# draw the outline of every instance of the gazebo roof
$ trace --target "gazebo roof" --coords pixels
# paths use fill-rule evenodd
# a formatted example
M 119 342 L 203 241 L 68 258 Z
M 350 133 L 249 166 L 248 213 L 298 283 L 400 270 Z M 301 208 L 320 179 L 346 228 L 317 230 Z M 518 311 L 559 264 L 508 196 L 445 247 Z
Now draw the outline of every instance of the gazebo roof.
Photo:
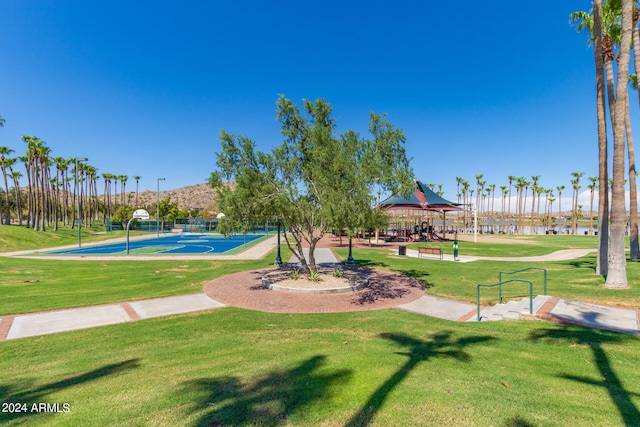
M 422 210 L 446 212 L 449 211 L 461 211 L 460 204 L 449 201 L 438 195 L 417 179 L 415 181 L 416 187 L 411 195 L 407 198 L 396 195 L 390 197 L 380 203 L 378 207 L 388 210 L 417 209 Z

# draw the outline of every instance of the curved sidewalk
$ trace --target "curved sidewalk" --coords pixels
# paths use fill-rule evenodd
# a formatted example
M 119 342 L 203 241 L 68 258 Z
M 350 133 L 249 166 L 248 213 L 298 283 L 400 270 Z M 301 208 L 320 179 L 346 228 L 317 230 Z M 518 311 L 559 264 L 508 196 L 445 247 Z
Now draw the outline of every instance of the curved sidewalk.
M 4 316 L 0 317 L 0 341 L 95 327 L 152 318 L 213 309 L 230 305 L 244 308 L 271 312 L 308 313 L 338 312 L 397 308 L 428 316 L 455 321 L 464 321 L 477 313 L 475 305 L 424 294 L 424 286 L 414 279 L 397 273 L 374 270 L 370 272 L 371 284 L 362 290 L 344 294 L 293 294 L 266 290 L 261 285 L 261 277 L 265 270 L 241 272 L 219 278 L 205 284 L 203 293 L 43 312 Z M 555 298 L 551 298 L 540 311 L 537 317 L 544 320 L 610 330 L 640 335 L 640 311 L 617 308 Z M 506 260 L 547 261 L 580 257 L 593 250 L 562 250 L 542 257 L 500 258 Z M 259 259 L 274 247 L 276 240 L 268 239 L 255 245 L 240 255 L 227 256 L 226 259 Z M 319 261 L 323 263 L 339 262 L 331 250 L 323 248 Z M 497 259 L 486 257 L 473 257 L 477 259 Z M 408 256 L 415 255 L 407 251 Z
M 560 250 L 546 255 L 522 257 L 498 257 L 476 256 L 467 256 L 463 255 L 459 256 L 457 260 L 450 254 L 443 254 L 442 260 L 446 261 L 467 262 L 471 262 L 480 260 L 501 261 L 532 262 L 564 261 L 579 258 L 596 251 L 595 249 L 582 248 L 578 249 L 574 249 Z M 421 256 L 417 250 L 406 248 L 406 256 L 414 258 L 435 259 L 440 259 L 429 255 Z M 398 255 L 398 248 L 390 250 L 393 254 Z

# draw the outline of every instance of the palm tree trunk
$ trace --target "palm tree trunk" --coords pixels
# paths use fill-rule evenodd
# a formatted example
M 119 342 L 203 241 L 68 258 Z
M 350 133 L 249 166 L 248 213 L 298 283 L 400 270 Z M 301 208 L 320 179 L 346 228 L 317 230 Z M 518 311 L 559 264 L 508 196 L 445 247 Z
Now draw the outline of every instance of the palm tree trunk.
M 9 193 L 6 168 L 4 162 L 2 162 L 2 172 L 4 180 L 5 188 L 5 192 L 6 196 L 5 200 L 6 208 L 6 214 L 4 223 L 9 226 L 11 222 L 10 219 L 10 212 Z M 1 219 L 0 218 L 0 223 L 2 223 Z M 1 208 L 0 210 L 0 216 L 1 214 Z
M 624 184 L 625 124 L 625 108 L 627 97 L 627 84 L 632 34 L 632 0 L 622 0 L 622 34 L 619 53 L 616 100 L 615 115 L 613 121 L 614 140 L 613 147 L 613 181 L 611 211 L 611 235 L 608 272 L 605 287 L 610 288 L 624 288 L 628 287 L 626 268 L 625 239 L 626 221 L 626 214 Z
M 606 123 L 606 112 L 604 62 L 602 43 L 602 0 L 593 0 L 594 26 L 594 54 L 596 77 L 597 119 L 599 171 L 598 180 L 599 188 L 598 211 L 598 254 L 596 264 L 596 274 L 607 275 L 608 262 L 609 216 L 608 160 L 607 134 Z
M 629 165 L 628 171 L 629 177 L 630 205 L 630 257 L 632 260 L 636 260 L 640 259 L 640 247 L 638 237 L 638 203 L 637 196 L 636 173 L 634 147 L 629 110 L 628 99 L 625 106 L 625 114 L 626 118 L 625 125 Z

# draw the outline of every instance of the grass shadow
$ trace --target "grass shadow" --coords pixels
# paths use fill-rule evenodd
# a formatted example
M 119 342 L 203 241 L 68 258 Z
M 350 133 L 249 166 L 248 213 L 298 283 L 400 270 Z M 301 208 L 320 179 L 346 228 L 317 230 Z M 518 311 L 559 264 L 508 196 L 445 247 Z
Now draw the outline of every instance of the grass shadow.
M 344 426 L 348 427 L 365 426 L 369 424 L 383 405 L 387 397 L 420 362 L 425 362 L 433 358 L 452 358 L 461 362 L 469 362 L 472 358 L 465 350 L 468 346 L 489 341 L 494 338 L 487 336 L 467 337 L 455 339 L 450 331 L 444 331 L 433 334 L 426 340 L 419 339 L 402 334 L 384 333 L 380 334 L 381 338 L 391 341 L 406 349 L 406 351 L 396 353 L 408 357 L 407 361 L 383 384 L 378 387 L 365 404 Z
M 291 414 L 303 410 L 305 406 L 326 397 L 335 383 L 345 382 L 350 378 L 352 371 L 343 369 L 329 372 L 331 373 L 318 372 L 326 362 L 326 356 L 319 355 L 310 358 L 291 369 L 275 371 L 252 381 L 246 381 L 238 377 L 204 378 L 186 383 L 183 392 L 189 394 L 195 393 L 201 397 L 195 404 L 198 408 L 209 407 L 210 411 L 197 422 L 194 426 L 244 426 L 248 425 L 275 426 L 287 424 Z
M 567 373 L 559 376 L 565 379 L 605 389 L 616 406 L 620 414 L 625 426 L 640 426 L 640 411 L 631 400 L 631 396 L 640 396 L 640 394 L 628 391 L 624 386 L 611 365 L 609 358 L 602 346 L 603 344 L 620 343 L 629 338 L 621 333 L 592 329 L 586 329 L 573 327 L 558 329 L 542 329 L 533 331 L 529 338 L 533 341 L 544 340 L 560 340 L 589 346 L 601 377 L 597 379 Z
M 52 414 L 56 412 L 45 412 L 31 411 L 32 405 L 38 405 L 43 402 L 56 402 L 56 399 L 49 397 L 52 393 L 99 379 L 108 376 L 114 375 L 140 367 L 139 359 L 130 359 L 122 362 L 106 365 L 100 368 L 84 373 L 40 386 L 30 387 L 23 384 L 0 384 L 0 402 L 25 404 L 26 412 L 0 412 L 0 424 L 11 420 L 29 417 L 29 418 L 41 416 L 47 413 Z M 61 402 L 56 410 L 60 411 L 64 410 Z
M 588 269 L 594 272 L 596 271 L 596 257 L 592 256 L 587 256 L 563 262 L 575 268 L 580 269 Z

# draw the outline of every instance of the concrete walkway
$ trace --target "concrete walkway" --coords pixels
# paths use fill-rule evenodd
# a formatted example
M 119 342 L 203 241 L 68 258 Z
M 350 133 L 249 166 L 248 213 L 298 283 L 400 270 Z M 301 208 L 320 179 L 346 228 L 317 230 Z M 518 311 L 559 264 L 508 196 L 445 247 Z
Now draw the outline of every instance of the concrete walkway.
M 442 260 L 446 261 L 467 262 L 471 262 L 480 260 L 503 261 L 534 262 L 540 262 L 559 261 L 570 260 L 585 256 L 590 253 L 596 252 L 596 249 L 570 249 L 566 250 L 560 250 L 546 255 L 522 257 L 497 257 L 475 256 L 468 256 L 462 255 L 457 258 L 459 259 L 454 259 L 453 255 L 447 254 L 443 254 Z M 406 256 L 414 258 L 435 259 L 440 260 L 439 256 L 429 255 L 420 255 L 417 250 L 406 248 Z M 396 248 L 391 250 L 392 254 L 398 255 L 398 249 Z
M 215 309 L 225 305 L 208 297 L 202 293 L 129 302 L 34 313 L 0 317 L 0 341 L 76 330 L 165 316 Z M 555 298 L 551 299 L 536 315 L 538 319 L 567 324 L 571 324 L 632 334 L 640 336 L 640 311 L 617 308 Z M 466 321 L 476 316 L 476 305 L 428 295 L 424 295 L 411 303 L 399 305 L 398 308 L 419 314 L 452 321 Z
M 314 258 L 317 266 L 327 267 L 336 265 L 340 264 L 333 253 L 330 248 L 316 248 L 314 251 Z M 290 265 L 294 266 L 299 264 L 299 260 L 293 254 L 289 261 Z M 309 248 L 303 248 L 303 253 L 307 262 L 309 259 Z
M 115 324 L 157 317 L 214 309 L 225 305 L 202 293 L 104 305 L 0 317 L 0 341 L 55 333 Z M 555 298 L 550 298 L 536 315 L 539 319 L 640 335 L 640 311 L 617 308 Z M 424 295 L 416 300 L 397 307 L 411 312 L 452 321 L 467 321 L 477 314 L 476 305 L 428 295 Z M 315 255 L 318 265 L 333 265 L 339 263 L 330 248 L 318 248 Z M 276 242 L 263 241 L 244 252 L 242 259 L 266 254 Z M 570 251 L 559 251 L 546 256 L 548 260 L 562 258 L 571 255 L 575 257 L 584 255 L 584 250 L 572 250 Z M 408 250 L 406 255 L 418 257 L 417 251 Z M 527 261 L 532 259 L 541 257 L 527 257 Z
M 223 304 L 211 299 L 203 293 L 152 299 L 126 303 L 118 303 L 36 313 L 23 314 L 12 316 L 5 316 L 0 319 L 0 341 L 76 330 L 121 323 L 150 318 L 207 310 L 224 306 Z
M 547 303 L 536 313 L 535 318 L 542 320 L 551 321 L 556 323 L 577 325 L 632 334 L 640 336 L 640 311 L 611 307 L 576 301 L 562 299 L 551 297 Z M 477 314 L 477 305 L 426 295 L 410 303 L 398 306 L 399 308 L 416 313 L 438 318 L 454 321 L 467 321 L 473 319 Z

